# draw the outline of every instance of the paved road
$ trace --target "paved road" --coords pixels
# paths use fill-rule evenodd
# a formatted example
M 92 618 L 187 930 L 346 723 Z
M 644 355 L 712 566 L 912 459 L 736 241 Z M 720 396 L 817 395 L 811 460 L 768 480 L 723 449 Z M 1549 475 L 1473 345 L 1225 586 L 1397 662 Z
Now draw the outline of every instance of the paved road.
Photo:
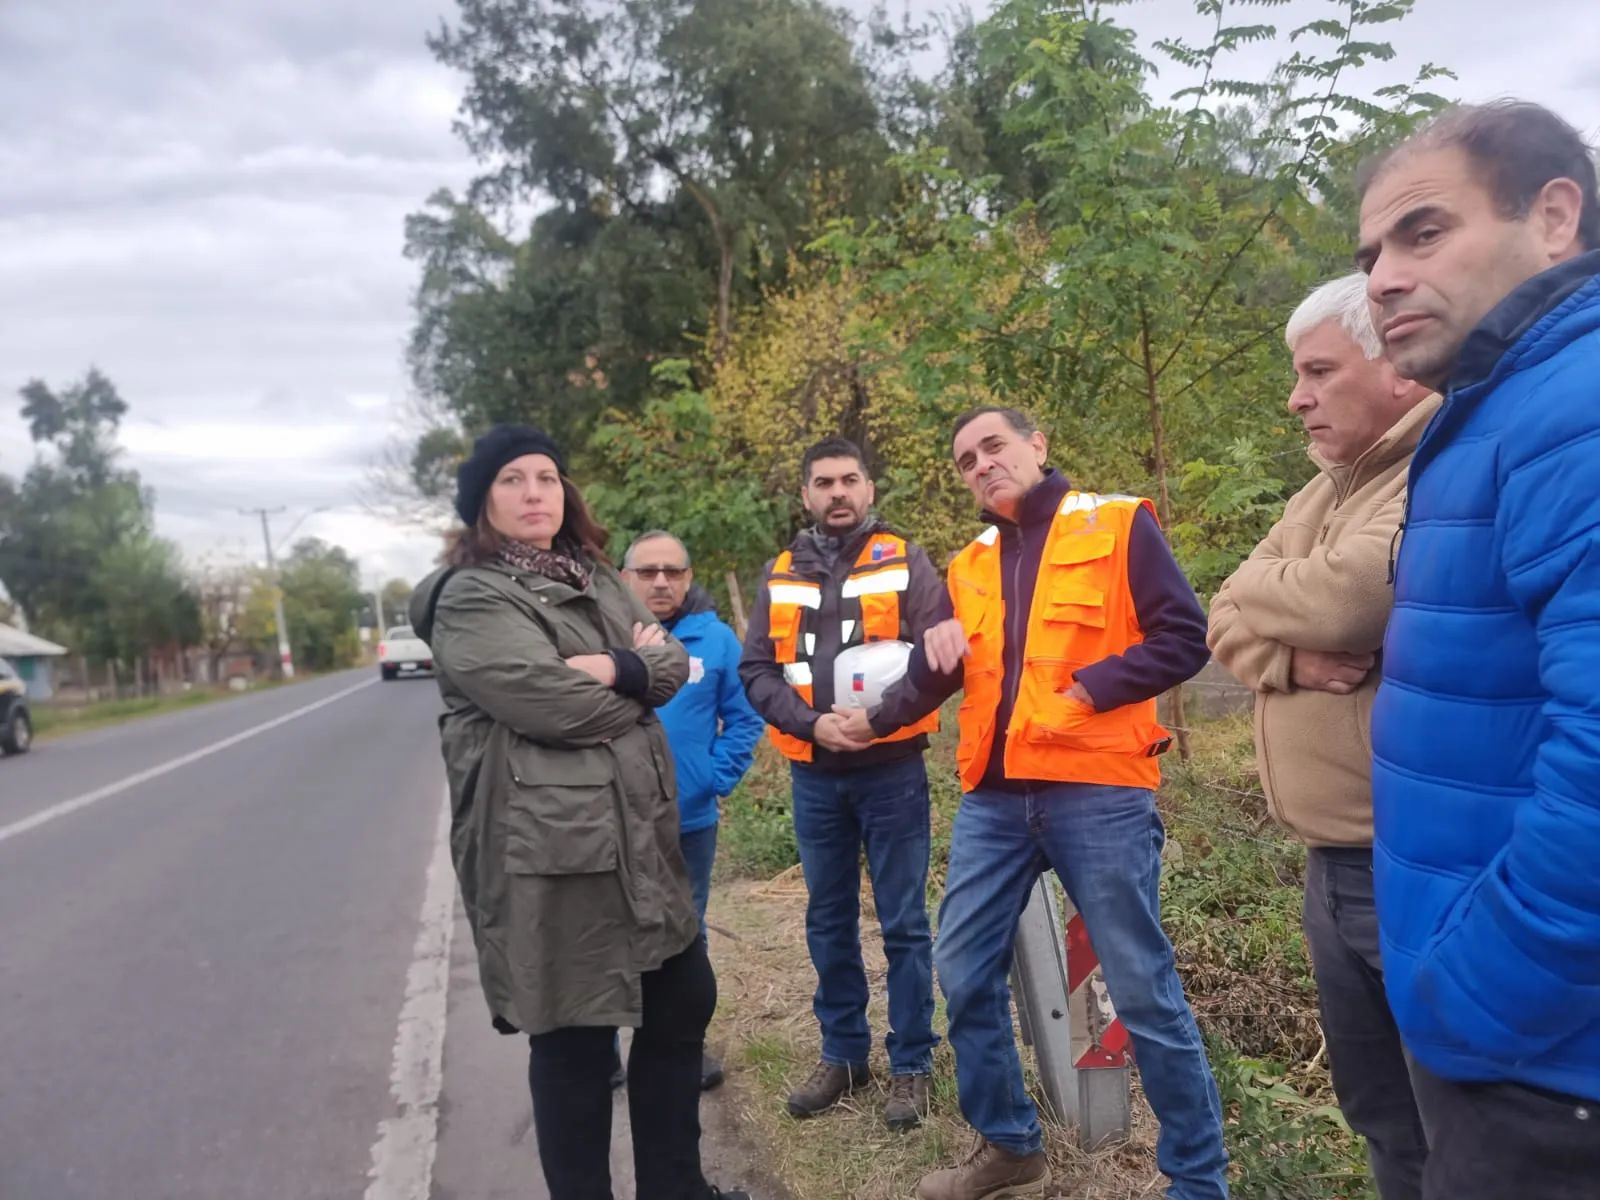
M 32 755 L 0 762 L 0 1190 L 2 1200 L 428 1200 L 536 1200 L 544 1195 L 532 1149 L 523 1041 L 490 1032 L 439 838 L 444 789 L 433 722 L 439 701 L 431 680 L 381 684 L 365 670 L 39 745 Z M 619 1200 L 632 1196 L 621 1136 L 616 1168 Z

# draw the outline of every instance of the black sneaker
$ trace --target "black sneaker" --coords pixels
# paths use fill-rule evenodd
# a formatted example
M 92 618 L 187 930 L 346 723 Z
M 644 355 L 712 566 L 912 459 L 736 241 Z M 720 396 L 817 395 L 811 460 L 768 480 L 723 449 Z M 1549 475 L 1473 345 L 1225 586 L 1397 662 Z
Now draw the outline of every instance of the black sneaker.
M 703 1054 L 700 1086 L 703 1091 L 709 1091 L 721 1085 L 724 1081 L 724 1071 L 721 1062 L 709 1053 Z

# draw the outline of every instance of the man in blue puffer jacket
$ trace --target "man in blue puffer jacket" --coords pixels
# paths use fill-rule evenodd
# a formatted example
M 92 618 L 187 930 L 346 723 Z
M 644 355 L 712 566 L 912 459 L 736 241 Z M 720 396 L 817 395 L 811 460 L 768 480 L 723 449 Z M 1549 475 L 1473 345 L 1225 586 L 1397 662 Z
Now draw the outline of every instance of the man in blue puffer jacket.
M 646 606 L 685 647 L 690 655 L 689 679 L 669 703 L 655 711 L 664 725 L 676 765 L 681 844 L 703 933 L 720 815 L 719 798 L 730 794 L 752 764 L 754 748 L 764 731 L 764 724 L 749 703 L 737 671 L 743 645 L 733 630 L 718 618 L 708 594 L 694 583 L 688 550 L 674 534 L 654 530 L 637 538 L 626 553 L 622 574 Z M 702 1071 L 702 1087 L 712 1088 L 722 1081 L 722 1067 L 708 1053 Z
M 1393 1013 L 1416 1066 L 1416 1093 L 1430 1147 L 1423 1188 L 1429 1200 L 1522 1196 L 1550 1200 L 1600 1197 L 1600 219 L 1594 163 L 1578 134 L 1556 115 L 1528 103 L 1454 109 L 1362 172 L 1359 260 L 1389 358 L 1399 372 L 1447 395 L 1414 454 L 1379 695 L 1373 712 L 1376 885 L 1384 969 Z

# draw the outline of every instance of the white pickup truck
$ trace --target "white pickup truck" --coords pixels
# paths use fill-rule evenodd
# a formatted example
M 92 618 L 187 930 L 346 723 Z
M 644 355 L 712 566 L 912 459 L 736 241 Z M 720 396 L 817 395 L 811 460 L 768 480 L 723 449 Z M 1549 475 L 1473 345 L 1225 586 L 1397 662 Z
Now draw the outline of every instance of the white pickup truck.
M 384 680 L 392 680 L 403 675 L 410 675 L 433 670 L 432 654 L 429 645 L 417 638 L 409 625 L 389 628 L 379 644 L 377 652 L 381 675 Z

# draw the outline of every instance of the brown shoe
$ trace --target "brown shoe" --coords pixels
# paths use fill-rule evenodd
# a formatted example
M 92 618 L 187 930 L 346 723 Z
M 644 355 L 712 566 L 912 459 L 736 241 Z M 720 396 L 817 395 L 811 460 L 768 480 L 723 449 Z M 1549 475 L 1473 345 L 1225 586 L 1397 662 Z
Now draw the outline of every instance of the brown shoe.
M 884 1116 L 887 1127 L 898 1132 L 904 1132 L 914 1128 L 920 1124 L 929 1111 L 930 1093 L 930 1075 L 923 1074 L 897 1074 L 891 1077 L 888 1099 L 885 1106 Z
M 917 1200 L 998 1200 L 1016 1197 L 1044 1197 L 1050 1177 L 1046 1156 L 1040 1150 L 1028 1155 L 1017 1155 L 981 1138 L 975 1148 L 959 1166 L 934 1172 L 921 1179 L 916 1192 Z
M 789 1113 L 797 1118 L 814 1116 L 832 1107 L 845 1095 L 870 1085 L 873 1079 L 867 1064 L 843 1065 L 819 1061 L 806 1082 L 788 1096 L 787 1105 Z

